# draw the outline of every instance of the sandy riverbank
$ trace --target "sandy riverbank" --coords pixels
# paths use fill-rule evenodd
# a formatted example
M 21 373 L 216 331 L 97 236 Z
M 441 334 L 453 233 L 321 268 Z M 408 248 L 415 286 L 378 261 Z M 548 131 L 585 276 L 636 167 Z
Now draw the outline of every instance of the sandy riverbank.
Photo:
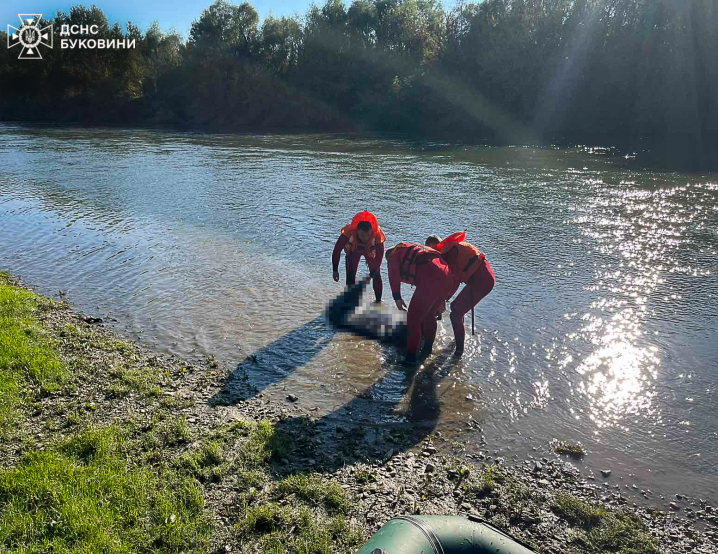
M 681 512 L 650 511 L 632 506 L 613 483 L 585 480 L 571 463 L 555 459 L 521 460 L 464 456 L 459 445 L 450 445 L 438 434 L 426 436 L 403 429 L 368 429 L 360 423 L 337 426 L 318 417 L 321 407 L 307 406 L 293 397 L 278 403 L 252 391 L 250 356 L 243 367 L 224 367 L 212 358 L 193 366 L 180 359 L 159 355 L 121 338 L 100 321 L 74 312 L 67 302 L 56 302 L 28 292 L 16 281 L 0 274 L 0 318 L 11 332 L 0 335 L 0 386 L 5 398 L 0 411 L 0 550 L 37 550 L 48 543 L 78 550 L 109 546 L 123 552 L 143 551 L 151 537 L 152 552 L 353 552 L 390 517 L 411 513 L 452 515 L 471 512 L 543 552 L 685 552 L 718 553 L 718 510 L 685 497 L 676 502 Z M 85 497 L 62 492 L 71 482 L 78 491 L 91 484 L 101 487 Z M 236 374 L 244 371 L 246 396 L 236 389 Z M 232 396 L 225 394 L 224 387 L 231 373 L 235 376 Z

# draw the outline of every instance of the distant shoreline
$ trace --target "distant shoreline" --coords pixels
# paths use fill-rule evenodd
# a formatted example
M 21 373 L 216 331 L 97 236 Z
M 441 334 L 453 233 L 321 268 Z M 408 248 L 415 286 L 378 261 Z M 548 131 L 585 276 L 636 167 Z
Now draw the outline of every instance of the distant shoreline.
M 478 137 L 473 140 L 466 137 L 453 137 L 441 134 L 426 135 L 365 129 L 358 126 L 339 128 L 317 127 L 271 127 L 255 126 L 237 127 L 195 123 L 187 124 L 175 121 L 156 121 L 146 120 L 134 122 L 105 120 L 41 120 L 5 118 L 0 113 L 0 124 L 17 125 L 40 128 L 137 129 L 152 131 L 177 132 L 208 134 L 259 135 L 336 135 L 361 138 L 365 137 L 412 142 L 437 141 L 454 146 L 479 147 L 508 147 L 512 146 L 544 149 L 555 148 L 608 148 L 614 156 L 627 156 L 629 168 L 637 170 L 650 169 L 692 172 L 718 172 L 718 142 L 713 150 L 696 152 L 690 148 L 684 151 L 660 144 L 651 144 L 648 140 L 632 144 L 613 144 L 601 141 L 592 142 L 578 139 L 573 140 L 565 138 L 535 143 L 516 144 Z

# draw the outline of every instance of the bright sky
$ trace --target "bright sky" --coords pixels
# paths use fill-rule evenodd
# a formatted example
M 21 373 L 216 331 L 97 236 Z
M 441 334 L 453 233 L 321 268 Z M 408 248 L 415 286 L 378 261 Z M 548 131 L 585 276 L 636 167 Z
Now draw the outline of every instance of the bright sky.
M 0 5 L 0 28 L 6 32 L 8 24 L 18 27 L 19 22 L 18 13 L 39 13 L 50 20 L 59 11 L 68 12 L 70 7 L 80 4 L 88 7 L 94 3 L 104 12 L 111 24 L 118 22 L 124 26 L 127 21 L 131 21 L 146 30 L 153 21 L 157 20 L 163 30 L 169 30 L 172 26 L 182 33 L 183 37 L 187 37 L 191 24 L 215 0 L 87 0 L 86 2 L 66 0 L 1 0 Z M 289 16 L 297 13 L 304 15 L 312 3 L 312 0 L 248 0 L 263 20 L 271 11 L 274 16 Z M 233 4 L 240 4 L 243 0 L 229 0 Z M 325 0 L 316 0 L 317 5 L 323 5 Z M 350 0 L 345 0 L 345 4 L 351 4 Z

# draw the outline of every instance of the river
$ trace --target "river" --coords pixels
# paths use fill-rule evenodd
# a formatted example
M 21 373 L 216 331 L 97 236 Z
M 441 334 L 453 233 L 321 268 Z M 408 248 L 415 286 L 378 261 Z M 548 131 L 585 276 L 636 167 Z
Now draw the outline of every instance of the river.
M 151 130 L 29 126 L 0 124 L 0 267 L 21 276 L 27 284 L 56 299 L 61 289 L 76 309 L 103 318 L 121 332 L 152 347 L 193 360 L 211 355 L 231 369 L 255 354 L 257 363 L 243 364 L 258 391 L 279 399 L 293 393 L 320 418 L 363 418 L 371 425 L 425 426 L 467 446 L 467 451 L 506 456 L 549 456 L 553 439 L 582 441 L 588 454 L 574 464 L 587 473 L 611 468 L 610 485 L 618 485 L 637 502 L 663 506 L 678 492 L 718 503 L 718 174 L 686 174 L 638 167 L 635 159 L 604 148 L 481 147 L 364 136 L 322 135 L 229 135 Z M 365 340 L 331 333 L 320 316 L 326 303 L 343 289 L 331 277 L 330 254 L 342 226 L 362 208 L 376 212 L 389 244 L 467 229 L 467 239 L 487 253 L 498 282 L 476 309 L 476 334 L 467 336 L 466 354 L 458 363 L 449 356 L 453 334 L 445 316 L 428 370 L 412 376 L 397 364 L 399 353 Z M 384 263 L 385 310 L 391 300 Z M 424 393 L 435 401 L 422 404 Z

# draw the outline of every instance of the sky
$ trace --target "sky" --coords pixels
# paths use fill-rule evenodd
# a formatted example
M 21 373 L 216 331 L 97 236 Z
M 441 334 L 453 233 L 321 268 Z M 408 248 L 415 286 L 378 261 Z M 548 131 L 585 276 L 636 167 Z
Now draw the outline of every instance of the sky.
M 186 39 L 191 25 L 214 0 L 63 0 L 0 0 L 0 29 L 7 31 L 7 24 L 17 27 L 19 22 L 18 13 L 39 13 L 50 20 L 59 11 L 68 12 L 71 7 L 78 4 L 89 6 L 95 4 L 104 12 L 111 24 L 118 22 L 124 27 L 126 21 L 132 21 L 145 31 L 156 19 L 165 32 L 174 26 Z M 290 16 L 297 13 L 303 16 L 312 4 L 312 0 L 248 0 L 257 11 L 262 21 L 270 12 L 275 16 Z M 244 0 L 229 0 L 233 4 L 239 4 Z M 316 0 L 315 4 L 322 5 L 325 0 Z M 350 0 L 345 0 L 345 4 L 350 4 Z

